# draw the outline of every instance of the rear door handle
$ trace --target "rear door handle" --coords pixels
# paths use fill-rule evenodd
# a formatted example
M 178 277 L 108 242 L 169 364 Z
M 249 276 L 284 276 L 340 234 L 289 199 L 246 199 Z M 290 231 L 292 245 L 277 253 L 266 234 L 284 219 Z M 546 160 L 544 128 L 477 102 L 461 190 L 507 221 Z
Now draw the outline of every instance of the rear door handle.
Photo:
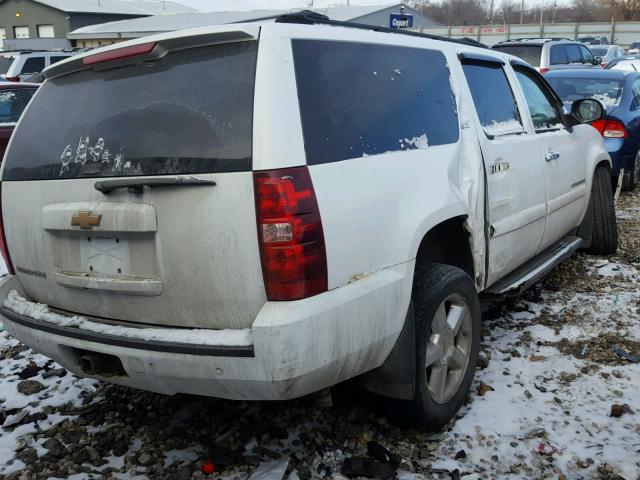
M 560 156 L 560 154 L 555 152 L 550 151 L 546 153 L 544 157 L 546 161 L 552 161 L 558 159 Z

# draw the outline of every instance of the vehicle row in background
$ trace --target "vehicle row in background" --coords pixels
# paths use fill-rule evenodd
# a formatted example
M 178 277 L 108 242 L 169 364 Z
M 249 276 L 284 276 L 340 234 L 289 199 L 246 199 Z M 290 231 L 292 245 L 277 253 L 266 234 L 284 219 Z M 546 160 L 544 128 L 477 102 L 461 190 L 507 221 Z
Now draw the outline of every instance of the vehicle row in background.
M 29 50 L 0 52 L 0 81 L 6 81 L 17 82 L 26 81 L 34 75 L 38 74 L 47 67 L 78 53 L 80 50 Z
M 539 73 L 545 73 L 551 70 L 562 69 L 574 69 L 599 67 L 601 59 L 593 54 L 590 49 L 580 42 L 561 38 L 521 38 L 519 39 L 512 39 L 495 44 L 491 49 L 519 57 L 538 69 Z

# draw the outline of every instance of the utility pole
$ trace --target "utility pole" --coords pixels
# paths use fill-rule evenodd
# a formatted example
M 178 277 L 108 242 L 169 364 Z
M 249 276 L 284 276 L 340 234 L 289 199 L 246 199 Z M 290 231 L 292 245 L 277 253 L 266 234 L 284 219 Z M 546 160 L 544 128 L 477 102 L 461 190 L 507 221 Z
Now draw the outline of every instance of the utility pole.
M 520 22 L 521 26 L 523 24 L 524 6 L 524 0 L 521 0 L 520 17 Z
M 557 0 L 554 0 L 552 16 L 552 24 L 556 23 L 555 22 L 556 13 L 557 5 Z
M 494 0 L 491 0 L 490 2 L 489 13 L 488 24 L 490 25 L 492 24 L 493 14 L 494 4 Z

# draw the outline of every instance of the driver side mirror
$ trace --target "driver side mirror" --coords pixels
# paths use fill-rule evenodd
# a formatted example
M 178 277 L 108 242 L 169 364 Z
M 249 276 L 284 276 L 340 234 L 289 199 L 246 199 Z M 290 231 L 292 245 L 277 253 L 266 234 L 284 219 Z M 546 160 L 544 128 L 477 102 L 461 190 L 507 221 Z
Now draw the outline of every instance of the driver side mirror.
M 605 114 L 605 109 L 601 102 L 591 98 L 581 99 L 574 102 L 571 107 L 571 116 L 579 123 L 590 123 L 603 118 Z
M 601 65 L 602 63 L 602 57 L 598 56 L 599 57 L 595 57 L 593 63 L 595 65 Z

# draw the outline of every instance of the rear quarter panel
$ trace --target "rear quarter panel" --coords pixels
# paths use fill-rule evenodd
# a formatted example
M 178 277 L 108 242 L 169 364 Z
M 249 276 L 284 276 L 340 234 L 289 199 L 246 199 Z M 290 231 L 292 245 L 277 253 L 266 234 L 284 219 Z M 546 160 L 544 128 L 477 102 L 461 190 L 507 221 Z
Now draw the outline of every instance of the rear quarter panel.
M 460 97 L 457 79 L 452 78 L 451 82 L 457 106 L 459 122 L 463 124 L 458 142 L 414 150 L 400 151 L 310 166 L 310 170 L 322 217 L 328 260 L 329 288 L 336 288 L 359 280 L 374 272 L 413 260 L 422 239 L 429 230 L 442 221 L 457 216 L 467 216 L 479 273 L 483 271 L 484 259 L 483 220 L 484 176 L 476 138 L 467 124 L 471 114 Z M 456 45 L 404 36 L 342 28 L 317 26 L 313 29 L 291 26 L 285 31 L 276 24 L 263 27 L 258 62 L 258 83 L 255 100 L 254 145 L 254 166 L 256 170 L 304 165 L 306 161 L 291 48 L 291 38 L 308 38 L 385 44 L 439 50 L 446 56 L 449 68 L 456 59 Z M 277 74 L 278 82 L 272 81 Z

